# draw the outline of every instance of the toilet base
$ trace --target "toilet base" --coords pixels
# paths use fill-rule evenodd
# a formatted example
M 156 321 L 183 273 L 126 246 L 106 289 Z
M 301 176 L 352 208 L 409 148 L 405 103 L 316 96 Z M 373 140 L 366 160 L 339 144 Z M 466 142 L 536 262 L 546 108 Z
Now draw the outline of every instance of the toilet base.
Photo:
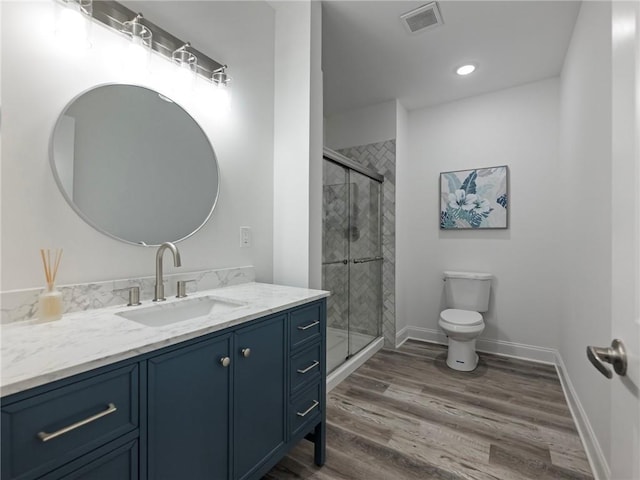
M 473 371 L 477 366 L 479 358 L 475 350 L 476 339 L 460 341 L 449 337 L 448 345 L 447 366 L 452 369 L 460 371 Z

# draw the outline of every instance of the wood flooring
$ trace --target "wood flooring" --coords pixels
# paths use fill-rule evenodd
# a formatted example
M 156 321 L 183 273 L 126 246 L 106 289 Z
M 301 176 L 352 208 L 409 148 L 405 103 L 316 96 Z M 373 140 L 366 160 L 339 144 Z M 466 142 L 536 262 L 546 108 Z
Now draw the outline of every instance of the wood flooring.
M 490 479 L 518 480 L 533 479 L 593 479 L 592 474 L 555 370 L 553 366 L 481 353 L 478 368 L 473 372 L 457 372 L 446 367 L 446 347 L 434 344 L 408 341 L 398 350 L 381 350 L 327 396 L 327 462 L 322 468 L 313 465 L 313 447 L 304 440 L 284 459 L 265 476 L 263 480 L 309 479 L 318 480 L 361 480 Z

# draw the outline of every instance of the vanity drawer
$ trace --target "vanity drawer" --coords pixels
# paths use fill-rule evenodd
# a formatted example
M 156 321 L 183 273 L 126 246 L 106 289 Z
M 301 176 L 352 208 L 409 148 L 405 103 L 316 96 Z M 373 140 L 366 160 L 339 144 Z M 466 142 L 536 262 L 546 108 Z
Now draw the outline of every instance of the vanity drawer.
M 45 393 L 11 404 L 2 406 L 2 480 L 34 478 L 88 452 L 137 428 L 139 411 L 138 365 L 134 364 L 61 387 Z
M 306 427 L 309 428 L 320 420 L 321 411 L 324 407 L 324 400 L 321 396 L 321 385 L 318 383 L 299 394 L 291 401 L 290 410 L 290 429 L 292 437 L 297 434 Z
M 291 392 L 295 393 L 306 384 L 318 379 L 321 373 L 321 344 L 319 343 L 307 348 L 291 358 L 290 365 L 290 370 Z
M 294 349 L 311 340 L 320 338 L 321 328 L 324 324 L 321 320 L 321 303 L 315 303 L 291 313 L 290 324 L 291 349 Z

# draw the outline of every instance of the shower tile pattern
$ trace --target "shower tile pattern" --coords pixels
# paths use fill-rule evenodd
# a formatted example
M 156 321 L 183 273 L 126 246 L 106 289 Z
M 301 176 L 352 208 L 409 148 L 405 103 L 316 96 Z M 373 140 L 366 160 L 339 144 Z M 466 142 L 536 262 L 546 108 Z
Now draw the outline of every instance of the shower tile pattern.
M 337 151 L 345 156 L 370 169 L 377 171 L 385 177 L 382 190 L 382 254 L 384 258 L 382 269 L 383 323 L 382 327 L 386 347 L 395 347 L 395 337 L 396 333 L 395 320 L 395 195 L 396 173 L 396 142 L 394 138 L 383 142 L 351 147 Z M 372 289 L 368 289 L 369 295 L 364 294 L 360 297 L 356 297 L 362 302 L 371 302 L 370 293 Z

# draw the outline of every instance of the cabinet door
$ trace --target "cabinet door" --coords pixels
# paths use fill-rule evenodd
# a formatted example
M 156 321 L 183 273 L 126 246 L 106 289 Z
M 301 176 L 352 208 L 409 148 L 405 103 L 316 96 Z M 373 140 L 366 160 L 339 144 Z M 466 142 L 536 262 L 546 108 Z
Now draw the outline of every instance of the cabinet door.
M 234 370 L 234 479 L 244 479 L 251 475 L 275 451 L 284 445 L 285 437 L 285 410 L 286 406 L 285 375 L 285 320 L 287 316 L 283 315 L 237 331 L 235 335 Z
M 70 474 L 63 477 L 62 480 L 136 480 L 139 478 L 138 473 L 138 442 L 134 441 L 116 449 Z
M 208 479 L 223 480 L 229 477 L 229 416 L 230 366 L 221 360 L 229 356 L 231 336 L 227 335 L 186 347 L 148 360 L 148 479 L 159 480 L 189 479 L 193 480 Z

